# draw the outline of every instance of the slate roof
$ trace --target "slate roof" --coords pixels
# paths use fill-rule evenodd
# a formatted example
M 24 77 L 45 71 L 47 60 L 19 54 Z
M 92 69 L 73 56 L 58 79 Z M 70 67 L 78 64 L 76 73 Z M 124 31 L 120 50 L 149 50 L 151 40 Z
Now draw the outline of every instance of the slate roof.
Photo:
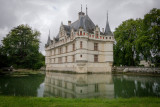
M 45 45 L 46 47 L 50 45 L 51 39 L 50 40 L 50 35 L 48 35 L 47 45 L 46 43 Z
M 69 26 L 73 27 L 76 31 L 77 30 L 81 27 L 86 31 L 90 33 L 93 33 L 95 26 L 95 25 L 89 17 L 90 16 L 86 15 L 82 17 L 80 17 L 80 19 L 74 22 Z
M 113 33 L 111 32 L 108 20 L 108 12 L 107 14 L 107 18 L 105 30 L 104 34 L 107 36 L 113 36 Z

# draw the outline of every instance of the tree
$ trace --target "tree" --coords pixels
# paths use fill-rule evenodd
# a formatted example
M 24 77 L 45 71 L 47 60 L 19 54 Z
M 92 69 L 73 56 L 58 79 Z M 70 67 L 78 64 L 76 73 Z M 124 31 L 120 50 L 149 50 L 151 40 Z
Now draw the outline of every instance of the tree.
M 114 46 L 114 64 L 117 65 L 123 65 L 132 66 L 137 65 L 139 58 L 139 51 L 136 50 L 136 40 L 142 32 L 140 29 L 142 28 L 142 21 L 143 23 L 142 19 L 132 20 L 134 19 L 130 19 L 126 21 L 125 21 L 119 26 L 116 29 L 114 33 L 116 41 L 115 45 Z
M 9 62 L 9 60 L 7 56 L 4 51 L 4 47 L 3 49 L 2 45 L 0 45 L 0 68 L 5 67 L 9 67 L 10 66 L 8 62 Z
M 134 65 L 138 65 L 139 61 L 142 60 L 150 61 L 154 62 L 156 66 L 160 66 L 160 9 L 155 9 L 155 8 L 150 11 L 150 12 L 145 15 L 144 14 L 144 19 L 140 19 L 134 20 L 132 19 L 125 21 L 120 25 L 116 29 L 114 33 L 115 35 L 116 42 L 114 46 L 114 65 L 129 65 L 127 66 Z
M 34 65 L 35 66 L 40 61 L 39 55 L 40 57 L 39 49 L 39 45 L 40 41 L 39 40 L 40 32 L 36 30 L 32 30 L 28 25 L 24 25 L 22 24 L 12 29 L 6 37 L 4 38 L 3 43 L 3 47 L 5 52 L 10 60 L 10 63 L 15 66 L 13 67 L 22 68 L 30 68 L 35 69 Z
M 153 8 L 151 11 L 144 16 L 144 32 L 145 36 L 149 37 L 148 38 L 148 41 L 150 41 L 151 47 L 150 46 L 151 57 L 153 57 L 152 60 L 157 64 L 155 65 L 160 66 L 160 9 Z

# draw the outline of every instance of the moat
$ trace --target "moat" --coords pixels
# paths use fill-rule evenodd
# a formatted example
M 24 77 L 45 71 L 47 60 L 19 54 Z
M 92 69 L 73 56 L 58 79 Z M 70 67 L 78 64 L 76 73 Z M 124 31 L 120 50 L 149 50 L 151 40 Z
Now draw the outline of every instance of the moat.
M 48 97 L 54 97 L 73 98 L 118 98 L 123 97 L 121 98 L 140 97 L 160 97 L 160 76 L 147 76 L 129 75 L 97 74 L 69 74 L 50 72 L 46 72 L 46 75 L 38 74 L 31 75 L 13 76 L 10 75 L 6 76 L 0 76 L 0 95 L 3 96 L 27 96 Z

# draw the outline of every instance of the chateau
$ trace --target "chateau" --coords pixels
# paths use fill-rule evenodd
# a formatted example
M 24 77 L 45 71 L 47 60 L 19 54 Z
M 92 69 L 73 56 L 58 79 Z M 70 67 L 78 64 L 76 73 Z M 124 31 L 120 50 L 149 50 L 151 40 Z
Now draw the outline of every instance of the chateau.
M 113 60 L 113 48 L 114 38 L 113 34 L 110 29 L 108 19 L 108 13 L 107 16 L 106 27 L 101 29 L 103 30 L 101 31 L 97 24 L 96 26 L 89 17 L 87 13 L 87 6 L 86 9 L 86 15 L 82 10 L 82 6 L 81 8 L 81 12 L 78 13 L 78 18 L 79 19 L 74 22 L 68 21 L 68 25 L 63 25 L 65 24 L 61 23 L 58 35 L 52 40 L 50 39 L 50 35 L 49 33 L 47 44 L 45 45 L 46 57 L 45 56 L 46 70 L 49 71 L 55 70 L 58 71 L 70 71 L 78 73 L 86 73 L 90 72 L 95 73 L 102 73 L 111 72 Z

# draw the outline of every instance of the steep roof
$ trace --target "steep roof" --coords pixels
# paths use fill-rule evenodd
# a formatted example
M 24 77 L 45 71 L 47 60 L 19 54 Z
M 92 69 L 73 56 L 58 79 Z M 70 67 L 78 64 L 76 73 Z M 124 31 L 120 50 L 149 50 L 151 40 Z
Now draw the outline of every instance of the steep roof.
M 66 32 L 69 37 L 71 31 L 71 27 L 67 25 L 63 25 L 64 29 Z
M 50 36 L 50 31 L 49 33 L 47 43 L 48 44 L 45 44 L 46 47 L 49 46 L 51 41 Z
M 113 33 L 111 32 L 108 20 L 108 14 L 107 12 L 107 17 L 106 26 L 104 34 L 107 36 L 113 36 Z
M 79 17 L 81 18 L 71 24 L 70 26 L 74 28 L 76 30 L 77 30 L 81 27 L 86 31 L 90 33 L 92 33 L 95 27 L 95 25 L 89 17 L 90 16 L 86 15 L 82 17 Z

